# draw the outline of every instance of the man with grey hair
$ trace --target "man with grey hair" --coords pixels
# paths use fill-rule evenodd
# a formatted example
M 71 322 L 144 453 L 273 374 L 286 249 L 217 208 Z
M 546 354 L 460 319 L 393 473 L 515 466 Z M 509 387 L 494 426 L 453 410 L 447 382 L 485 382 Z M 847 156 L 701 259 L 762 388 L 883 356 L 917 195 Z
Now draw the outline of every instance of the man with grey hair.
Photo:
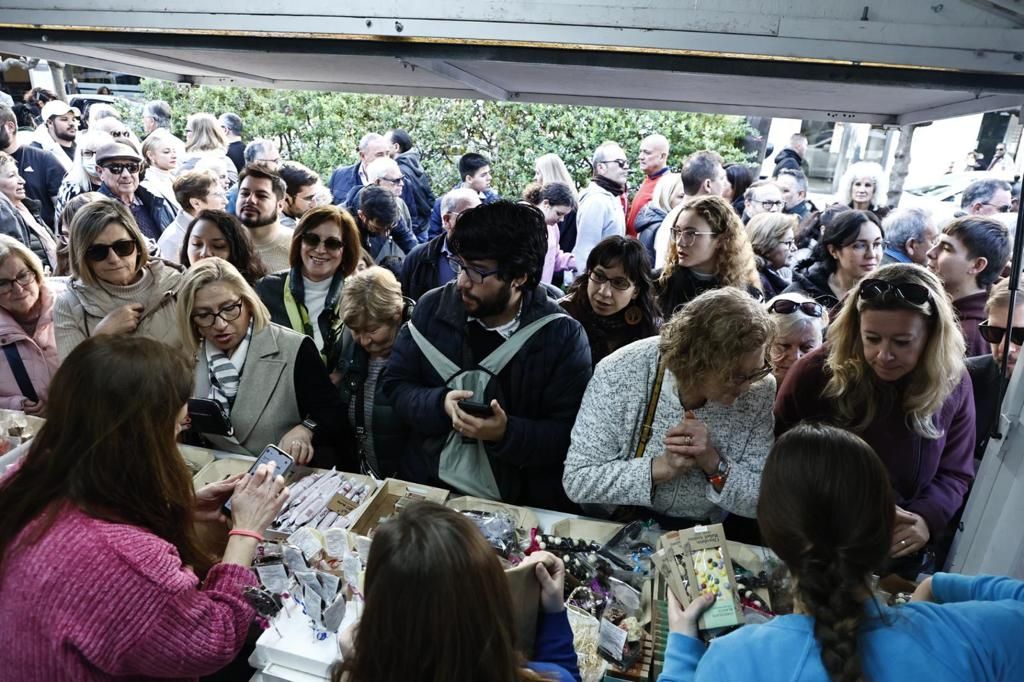
M 750 185 L 744 194 L 745 208 L 743 219 L 744 223 L 754 216 L 765 212 L 782 212 L 785 204 L 780 186 L 772 180 L 761 180 Z
M 938 236 L 939 232 L 933 217 L 928 211 L 922 208 L 903 208 L 892 211 L 883 222 L 883 229 L 887 242 L 881 264 L 885 265 L 893 263 L 914 263 L 924 266 L 928 263 L 927 253 Z
M 963 191 L 961 199 L 961 208 L 966 214 L 985 216 L 1010 212 L 1012 208 L 1011 186 L 1009 182 L 996 178 L 986 178 L 972 183 Z
M 626 182 L 629 166 L 625 153 L 619 144 L 612 142 L 604 142 L 596 148 L 591 160 L 593 175 L 591 182 L 580 194 L 577 215 L 577 239 L 572 252 L 581 268 L 586 264 L 590 251 L 604 238 L 615 235 L 622 236 L 626 234 L 624 209 L 620 197 L 626 192 Z
M 239 173 L 245 165 L 244 154 L 245 145 L 241 139 L 243 125 L 240 117 L 236 114 L 232 112 L 226 112 L 219 115 L 218 122 L 225 137 L 228 142 L 227 155 L 235 166 Z
M 366 170 L 368 165 L 375 159 L 389 156 L 391 144 L 387 138 L 376 133 L 368 133 L 360 139 L 357 149 L 359 160 L 354 164 L 337 168 L 332 174 L 328 183 L 332 193 L 333 203 L 337 205 L 344 204 L 350 192 L 353 187 L 361 187 L 368 184 Z
M 462 213 L 481 204 L 480 194 L 469 188 L 459 187 L 450 191 L 441 198 L 440 209 L 444 233 L 415 247 L 406 258 L 402 265 L 401 282 L 403 293 L 414 300 L 418 300 L 427 291 L 442 286 L 456 278 L 456 274 L 449 265 L 448 258 L 451 254 L 447 241 L 448 235 Z
M 781 170 L 786 169 L 800 170 L 806 173 L 806 162 L 804 157 L 806 156 L 808 142 L 807 137 L 799 133 L 795 133 L 790 138 L 789 145 L 776 155 L 776 164 L 772 175 L 777 176 Z
M 166 101 L 160 100 L 150 100 L 144 105 L 142 119 L 145 136 L 157 130 L 163 128 L 169 131 L 171 123 L 172 113 L 171 107 Z
M 782 192 L 782 197 L 785 204 L 783 212 L 795 215 L 801 220 L 807 216 L 810 211 L 815 209 L 807 199 L 807 177 L 801 170 L 786 168 L 779 170 L 774 180 Z

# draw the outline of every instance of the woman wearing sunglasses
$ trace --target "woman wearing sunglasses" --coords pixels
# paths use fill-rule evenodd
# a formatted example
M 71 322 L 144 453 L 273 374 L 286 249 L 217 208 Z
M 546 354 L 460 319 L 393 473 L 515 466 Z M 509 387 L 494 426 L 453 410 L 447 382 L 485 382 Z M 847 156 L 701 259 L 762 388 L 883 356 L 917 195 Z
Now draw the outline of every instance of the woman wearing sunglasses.
M 598 365 L 588 386 L 572 432 L 563 478 L 565 491 L 574 502 L 607 505 L 636 505 L 661 518 L 663 524 L 678 528 L 722 520 L 727 514 L 754 517 L 763 463 L 772 444 L 774 380 L 764 358 L 775 332 L 774 323 L 763 305 L 738 288 L 726 287 L 702 293 L 662 326 L 660 336 L 631 343 Z
M 803 295 L 796 293 L 778 295 L 768 303 L 767 308 L 777 325 L 777 333 L 769 349 L 768 356 L 776 381 L 777 387 L 781 386 L 789 370 L 800 358 L 821 346 L 829 320 L 828 313 L 822 305 Z
M 923 551 L 941 542 L 948 523 L 960 507 L 974 474 L 975 412 L 970 380 L 963 361 L 964 341 L 951 304 L 937 276 L 916 264 L 892 264 L 879 269 L 853 287 L 828 332 L 827 344 L 797 362 L 789 371 L 775 402 L 776 430 L 779 435 L 803 420 L 823 420 L 853 431 L 869 443 L 886 465 L 899 507 L 890 552 L 894 571 L 915 577 L 922 565 Z
M 175 348 L 180 343 L 174 319 L 174 295 L 182 276 L 177 267 L 148 257 L 146 240 L 128 209 L 121 202 L 111 199 L 100 199 L 84 206 L 76 213 L 71 226 L 69 257 L 72 277 L 65 290 L 58 298 L 55 307 L 56 340 L 60 358 L 64 358 L 87 337 L 101 335 L 136 335 L 157 339 Z
M 341 319 L 339 307 L 344 279 L 355 272 L 360 253 L 359 234 L 354 220 L 348 212 L 336 206 L 330 205 L 312 209 L 301 218 L 294 231 L 289 257 L 290 270 L 269 275 L 257 284 L 256 291 L 271 313 L 271 321 L 312 338 L 328 370 L 333 373 L 337 370 L 341 349 Z
M 661 324 L 652 295 L 652 274 L 644 247 L 638 240 L 619 236 L 610 236 L 598 243 L 591 251 L 588 259 L 586 271 L 573 282 L 566 297 L 559 302 L 562 308 L 583 326 L 590 344 L 592 365 L 596 366 L 598 362 L 620 348 L 641 339 L 656 335 Z
M 272 323 L 267 308 L 233 265 L 213 256 L 200 261 L 186 273 L 177 301 L 177 322 L 186 352 L 195 358 L 194 397 L 216 401 L 232 426 L 233 434 L 200 433 L 204 440 L 218 449 L 257 457 L 268 443 L 275 443 L 302 464 L 329 467 L 338 464 L 334 460 L 340 402 L 311 337 Z
M 662 314 L 667 320 L 683 305 L 707 290 L 729 286 L 744 289 L 759 301 L 763 299 L 750 241 L 742 223 L 728 202 L 716 196 L 703 196 L 689 202 L 676 216 L 670 230 L 671 240 L 666 259 L 666 265 L 655 285 L 657 301 Z
M 1010 296 L 1010 284 L 1007 278 L 994 286 L 985 305 L 986 318 L 978 327 L 978 331 L 991 348 L 991 353 L 966 359 L 966 363 L 972 379 L 976 418 L 977 448 L 976 453 L 978 460 L 983 455 L 990 437 L 997 425 L 997 404 L 1000 387 L 1000 368 L 1008 345 L 1008 360 L 1006 374 L 1003 380 L 1004 388 L 1013 372 L 1021 348 L 1024 344 L 1024 287 L 1018 288 L 1015 296 L 1012 323 L 1009 318 Z
M 793 214 L 768 212 L 755 215 L 749 220 L 746 227 L 755 256 L 755 262 L 760 279 L 761 289 L 766 299 L 774 298 L 790 285 L 789 275 L 784 276 L 781 271 L 786 267 L 795 248 L 795 231 L 798 226 L 798 217 Z

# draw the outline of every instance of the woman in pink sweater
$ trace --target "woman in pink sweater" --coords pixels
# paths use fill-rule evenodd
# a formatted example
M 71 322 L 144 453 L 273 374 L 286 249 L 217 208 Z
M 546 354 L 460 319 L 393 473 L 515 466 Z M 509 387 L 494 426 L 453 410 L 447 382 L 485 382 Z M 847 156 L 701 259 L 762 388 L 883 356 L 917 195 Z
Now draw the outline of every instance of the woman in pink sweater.
M 254 615 L 243 593 L 257 582 L 249 568 L 260 536 L 288 497 L 283 480 L 267 468 L 192 492 L 192 481 L 174 442 L 191 390 L 191 373 L 183 356 L 152 339 L 103 336 L 85 340 L 68 357 L 53 378 L 47 420 L 21 464 L 0 483 L 0 677 L 18 681 L 192 678 L 217 672 L 237 656 Z M 213 565 L 196 540 L 195 524 L 223 522 L 219 509 L 231 497 L 234 523 L 221 561 Z
M 0 367 L 0 408 L 20 410 L 33 415 L 43 414 L 50 380 L 58 365 L 58 361 L 53 322 L 53 298 L 46 283 L 42 263 L 32 251 L 20 242 L 8 236 L 0 235 L 0 348 L 4 357 Z

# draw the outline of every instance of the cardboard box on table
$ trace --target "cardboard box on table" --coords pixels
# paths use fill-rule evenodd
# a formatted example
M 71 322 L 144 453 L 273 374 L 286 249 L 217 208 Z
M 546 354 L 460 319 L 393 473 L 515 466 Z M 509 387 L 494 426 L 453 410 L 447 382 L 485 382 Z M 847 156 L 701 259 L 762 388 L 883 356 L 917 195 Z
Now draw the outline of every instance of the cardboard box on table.
M 467 496 L 460 496 L 447 501 L 445 506 L 457 511 L 474 511 L 494 513 L 503 513 L 512 519 L 516 524 L 517 529 L 523 538 L 528 538 L 530 530 L 540 527 L 540 522 L 536 514 L 528 508 L 520 507 L 486 499 Z
M 405 498 L 435 502 L 443 505 L 448 497 L 450 491 L 443 489 L 389 478 L 385 480 L 361 507 L 354 519 L 350 529 L 354 534 L 370 537 L 382 519 L 390 517 L 396 513 L 396 503 Z

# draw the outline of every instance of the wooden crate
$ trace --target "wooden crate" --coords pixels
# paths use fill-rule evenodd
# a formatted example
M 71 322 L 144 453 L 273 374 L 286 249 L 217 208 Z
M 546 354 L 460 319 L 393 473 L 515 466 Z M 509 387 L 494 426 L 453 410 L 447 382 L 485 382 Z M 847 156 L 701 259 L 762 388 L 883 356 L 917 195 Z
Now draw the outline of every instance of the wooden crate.
M 444 504 L 449 494 L 448 490 L 442 489 L 420 484 L 407 482 L 388 478 L 376 491 L 354 521 L 350 530 L 358 535 L 370 536 L 379 524 L 381 519 L 392 516 L 395 512 L 395 505 L 401 499 L 407 497 L 435 502 L 439 504 Z

